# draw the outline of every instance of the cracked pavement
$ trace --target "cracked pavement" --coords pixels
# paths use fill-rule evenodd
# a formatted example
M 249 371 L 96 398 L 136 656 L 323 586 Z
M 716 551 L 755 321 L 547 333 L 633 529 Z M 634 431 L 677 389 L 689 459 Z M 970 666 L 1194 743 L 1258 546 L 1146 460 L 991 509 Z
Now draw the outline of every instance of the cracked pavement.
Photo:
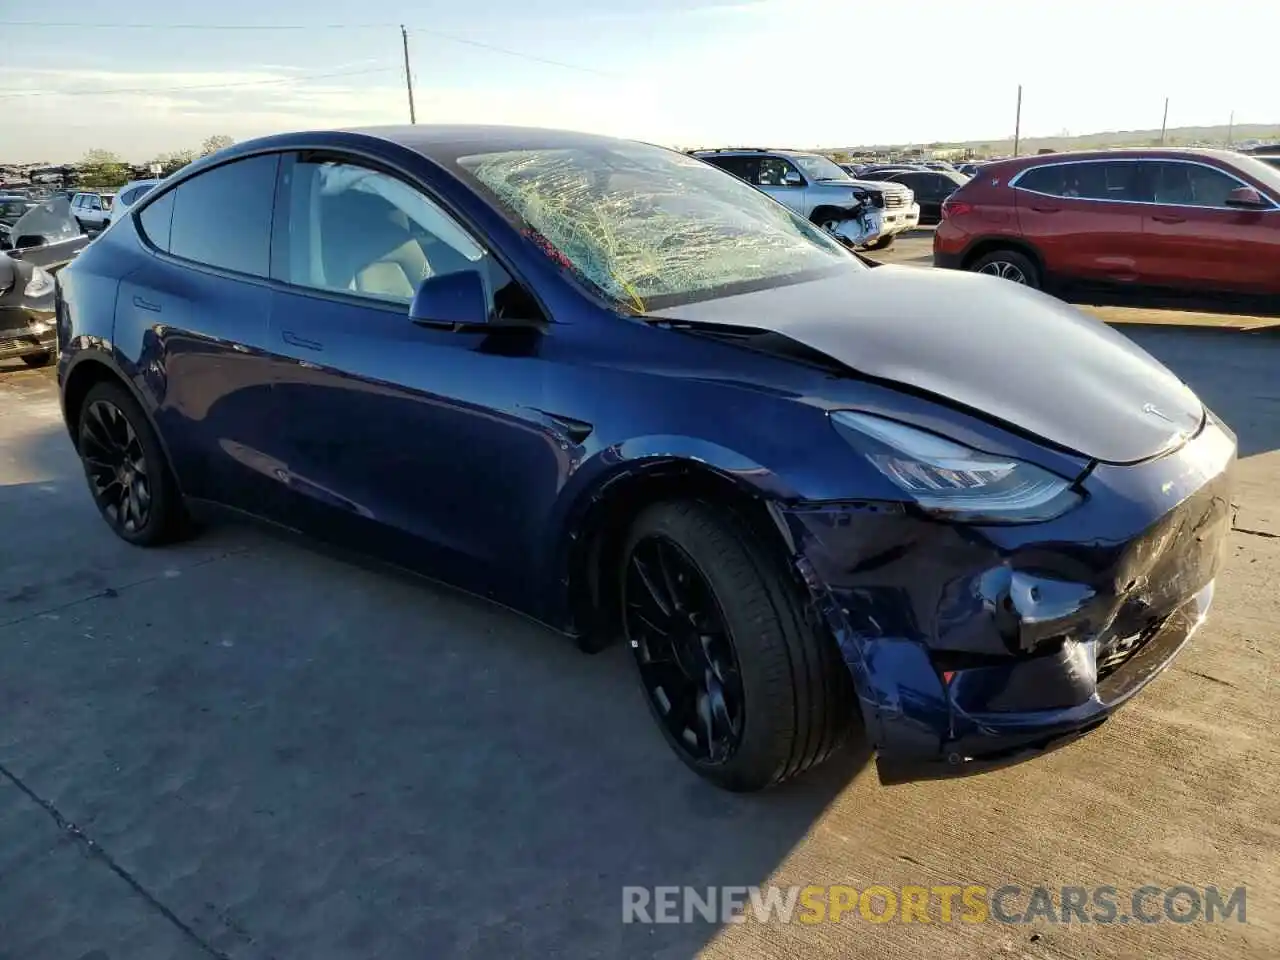
M 850 753 L 795 784 L 753 798 L 721 794 L 687 774 L 653 729 L 621 648 L 586 658 L 562 638 L 500 609 L 380 568 L 356 565 L 245 527 L 216 527 L 181 547 L 144 552 L 117 541 L 95 514 L 60 419 L 51 373 L 0 363 L 0 875 L 0 960 L 76 960 L 490 957 L 1108 957 L 1255 958 L 1280 956 L 1280 757 L 1276 740 L 1280 541 L 1280 336 L 1144 326 L 1124 329 L 1184 377 L 1241 437 L 1236 529 L 1211 619 L 1169 671 L 1099 731 L 1043 759 L 967 780 L 886 788 Z M 889 924 L 637 926 L 621 924 L 621 886 L 770 883 L 793 884 L 1249 884 L 1248 924 L 1124 927 Z

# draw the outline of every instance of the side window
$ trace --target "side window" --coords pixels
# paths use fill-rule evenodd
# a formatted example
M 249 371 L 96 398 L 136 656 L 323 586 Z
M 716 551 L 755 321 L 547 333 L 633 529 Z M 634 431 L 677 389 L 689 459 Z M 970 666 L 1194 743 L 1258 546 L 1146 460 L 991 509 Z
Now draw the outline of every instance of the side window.
M 1024 171 L 1017 181 L 1016 188 L 1052 196 L 1063 196 L 1064 184 L 1064 173 L 1069 165 L 1057 164 L 1031 168 Z
M 144 208 L 138 217 L 144 236 L 156 247 L 167 252 L 170 247 L 170 239 L 172 219 L 176 191 L 171 190 Z
M 1218 207 L 1227 207 L 1226 200 L 1231 191 L 1241 186 L 1235 179 L 1222 172 L 1202 165 L 1189 163 L 1161 162 L 1153 165 L 1154 202 L 1175 205 Z
M 262 277 L 269 276 L 270 234 L 278 155 L 265 155 L 237 161 L 214 168 L 183 183 L 174 191 L 169 250 L 172 254 L 194 262 Z
M 89 197 L 89 205 L 92 210 L 102 210 L 102 202 L 100 197 L 96 195 Z
M 138 195 L 139 191 L 135 188 L 121 193 L 118 198 L 121 203 L 126 206 L 130 205 L 134 202 L 134 197 Z
M 438 205 L 414 187 L 391 175 L 345 162 L 300 159 L 287 165 L 281 202 L 288 216 L 276 233 L 274 277 L 301 287 L 352 294 L 407 306 L 424 279 L 464 271 L 478 272 L 484 281 L 494 316 L 529 317 L 539 314 L 535 305 L 491 254 Z
M 715 156 L 705 158 L 711 163 L 749 182 L 753 182 L 758 162 L 756 158 L 741 156 L 731 156 L 727 157 Z
M 784 186 L 786 176 L 790 173 L 798 173 L 797 169 L 788 161 L 779 157 L 760 157 L 755 184 L 762 186 Z
M 1095 200 L 1136 201 L 1147 199 L 1142 192 L 1141 164 L 1134 162 L 1092 162 L 1068 165 L 1064 169 L 1064 196 Z

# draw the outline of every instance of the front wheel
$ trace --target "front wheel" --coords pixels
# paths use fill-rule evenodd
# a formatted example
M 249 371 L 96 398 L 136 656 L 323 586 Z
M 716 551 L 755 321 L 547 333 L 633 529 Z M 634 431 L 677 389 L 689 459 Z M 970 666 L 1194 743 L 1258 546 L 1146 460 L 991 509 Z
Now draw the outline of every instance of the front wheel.
M 894 244 L 897 234 L 883 237 L 868 245 L 864 249 L 871 251 L 884 250 L 890 248 Z
M 851 679 L 830 638 L 806 619 L 795 588 L 764 551 L 755 536 L 731 514 L 699 502 L 683 501 L 653 505 L 636 520 L 627 542 L 621 571 L 623 626 L 651 710 L 667 742 L 685 764 L 711 782 L 733 791 L 754 791 L 795 776 L 827 758 L 840 745 L 849 728 Z
M 47 366 L 51 363 L 54 358 L 54 353 L 51 351 L 45 351 L 40 353 L 23 355 L 21 358 L 25 365 L 32 368 L 39 368 Z
M 1033 288 L 1040 288 L 1041 278 L 1035 263 L 1027 256 L 1019 251 L 1008 249 L 1000 249 L 985 254 L 973 262 L 969 268 L 973 272 L 993 276 Z

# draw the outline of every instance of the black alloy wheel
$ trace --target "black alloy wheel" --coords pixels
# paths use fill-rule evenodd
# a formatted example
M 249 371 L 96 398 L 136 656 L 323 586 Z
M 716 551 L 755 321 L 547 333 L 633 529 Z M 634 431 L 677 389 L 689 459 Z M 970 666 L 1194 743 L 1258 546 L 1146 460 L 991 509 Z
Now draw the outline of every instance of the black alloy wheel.
M 621 625 L 636 662 L 645 699 L 665 739 L 685 766 L 719 787 L 742 792 L 759 790 L 795 776 L 826 759 L 843 743 L 851 727 L 852 688 L 849 673 L 829 632 L 811 617 L 801 586 L 790 574 L 776 546 L 728 507 L 699 500 L 675 500 L 649 505 L 634 520 L 617 567 Z
M 77 447 L 95 504 L 116 535 L 136 545 L 154 545 L 173 540 L 191 531 L 179 492 L 152 427 L 134 397 L 120 383 L 102 382 L 89 389 L 81 406 L 77 427 Z
M 744 712 L 742 681 L 733 640 L 709 583 L 687 553 L 676 542 L 661 535 L 646 536 L 633 546 L 626 570 L 624 593 L 625 629 L 639 668 L 642 685 L 674 744 L 696 764 L 721 764 L 730 758 L 739 746 L 743 730 Z
M 125 534 L 137 535 L 151 521 L 152 497 L 147 459 L 139 437 L 121 409 L 109 400 L 99 398 L 86 406 L 80 423 L 80 449 L 95 501 L 110 524 Z

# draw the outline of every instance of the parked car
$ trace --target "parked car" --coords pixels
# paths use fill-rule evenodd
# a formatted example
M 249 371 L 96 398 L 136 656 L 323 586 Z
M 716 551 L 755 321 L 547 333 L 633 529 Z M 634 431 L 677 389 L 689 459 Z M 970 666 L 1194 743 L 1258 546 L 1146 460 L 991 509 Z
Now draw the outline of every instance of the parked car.
M 71 203 L 72 214 L 83 230 L 102 230 L 111 223 L 112 205 L 116 195 L 112 193 L 78 192 L 73 195 Z
M 972 177 L 984 166 L 983 162 L 974 161 L 960 164 L 957 168 L 957 172 L 967 177 Z
M 47 271 L 36 265 L 0 252 L 0 360 L 20 358 L 29 366 L 36 367 L 49 364 L 56 353 L 56 332 L 54 320 L 54 280 Z
M 871 170 L 864 174 L 867 179 L 897 182 L 911 189 L 920 209 L 919 222 L 923 224 L 937 224 L 941 219 L 943 202 L 970 179 L 954 171 L 924 169 Z
M 811 222 L 708 163 L 658 147 L 584 134 L 514 128 L 425 125 L 278 135 L 242 143 L 192 164 L 147 194 L 57 278 L 62 412 L 101 517 L 126 542 L 150 547 L 193 532 L 187 518 L 225 507 L 389 559 L 530 614 L 595 649 L 624 636 L 657 726 L 683 763 L 720 786 L 749 791 L 789 778 L 824 759 L 854 730 L 865 731 L 886 780 L 964 773 L 1036 753 L 1094 728 L 1168 664 L 1206 613 L 1230 524 L 1235 437 L 1176 376 L 1111 328 L 1046 295 L 986 277 L 864 264 Z
M 1274 167 L 1280 168 L 1280 154 L 1270 155 L 1272 154 L 1258 154 L 1255 158 Z
M 117 219 L 125 213 L 131 206 L 135 204 L 152 189 L 163 181 L 161 178 L 148 178 L 128 182 L 118 190 L 112 203 L 111 219 Z
M 88 239 L 71 215 L 69 203 L 62 197 L 53 197 L 39 201 L 24 200 L 0 205 L 12 214 L 14 218 L 0 217 L 0 252 L 50 270 L 56 270 L 74 258 L 87 243 Z
M 1036 287 L 1067 281 L 1260 294 L 1280 294 L 1280 171 L 1258 158 L 1221 150 L 1145 149 L 1022 158 L 991 165 L 947 201 L 934 241 L 934 265 L 988 273 Z
M 871 190 L 856 181 L 838 164 L 823 155 L 776 150 L 727 148 L 695 151 L 693 155 L 740 177 L 832 234 L 840 235 L 844 225 L 852 220 L 860 224 L 861 235 L 854 235 L 854 245 L 874 250 L 888 247 L 899 233 L 918 225 L 919 212 L 909 196 L 901 192 L 890 195 L 881 190 Z M 878 222 L 870 236 L 858 211 L 867 205 L 878 210 Z

